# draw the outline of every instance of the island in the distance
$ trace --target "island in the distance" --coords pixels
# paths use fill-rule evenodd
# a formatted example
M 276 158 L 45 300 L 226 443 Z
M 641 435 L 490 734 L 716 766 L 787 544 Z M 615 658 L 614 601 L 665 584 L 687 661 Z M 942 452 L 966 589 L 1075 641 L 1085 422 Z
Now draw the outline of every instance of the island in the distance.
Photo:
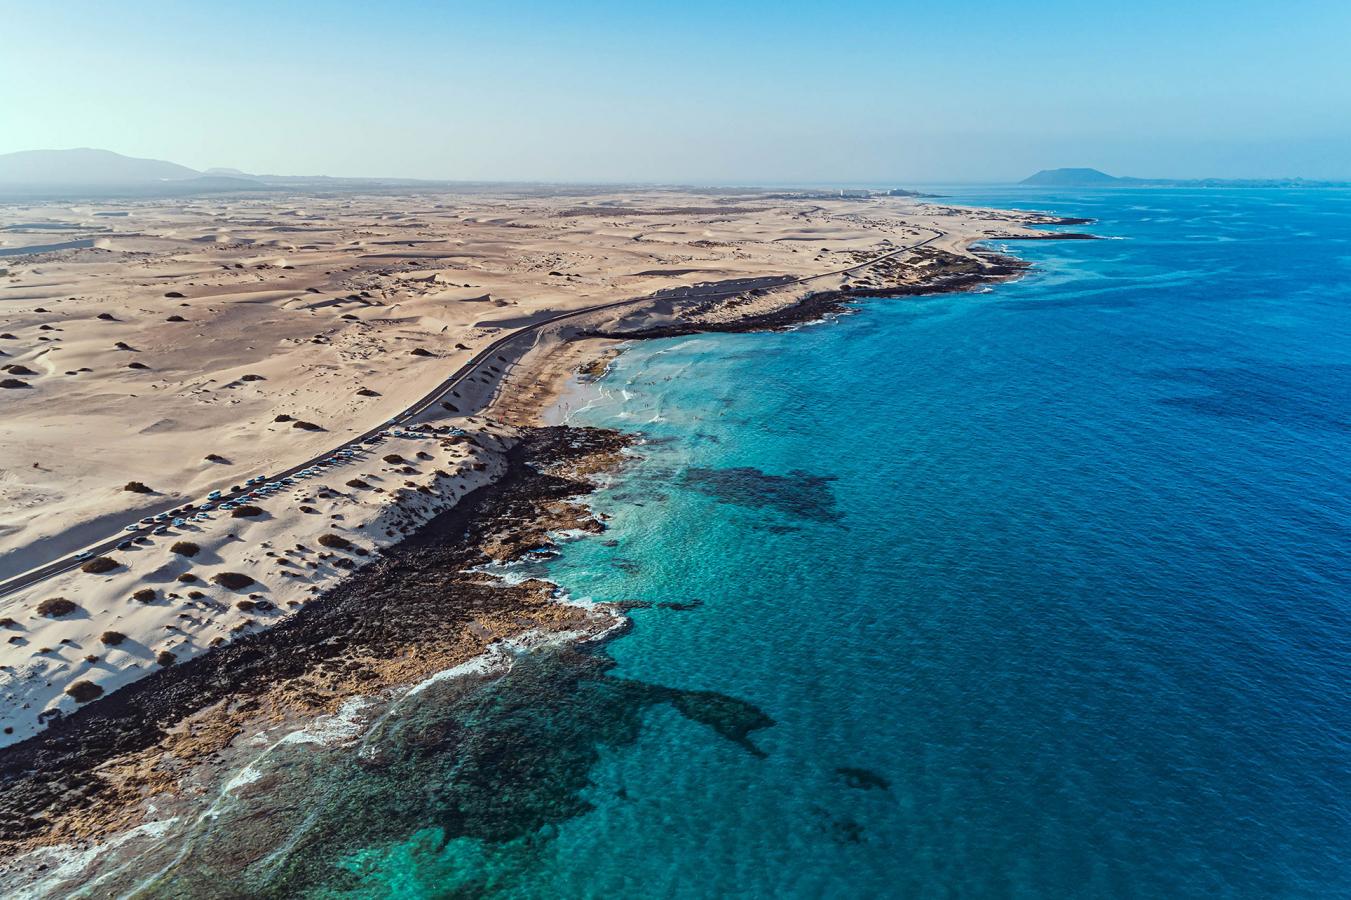
M 1215 178 L 1193 179 L 1143 178 L 1110 175 L 1094 168 L 1082 167 L 1043 169 L 1021 181 L 1021 185 L 1037 187 L 1087 188 L 1104 187 L 1259 187 L 1276 188 L 1345 187 L 1351 185 L 1347 182 L 1310 180 L 1299 178 L 1277 179 L 1223 179 Z

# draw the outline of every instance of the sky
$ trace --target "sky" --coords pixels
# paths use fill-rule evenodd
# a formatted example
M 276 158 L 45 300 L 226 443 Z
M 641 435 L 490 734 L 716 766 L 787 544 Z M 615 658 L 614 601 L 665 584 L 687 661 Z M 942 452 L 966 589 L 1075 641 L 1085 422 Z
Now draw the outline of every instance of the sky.
M 993 2 L 792 2 L 417 2 L 398 0 L 198 3 L 0 0 L 0 151 L 91 146 L 203 168 L 231 167 L 254 173 L 504 180 L 710 184 L 908 184 L 1012 181 L 1043 168 L 1082 165 L 1138 177 L 1351 177 L 1351 1 Z

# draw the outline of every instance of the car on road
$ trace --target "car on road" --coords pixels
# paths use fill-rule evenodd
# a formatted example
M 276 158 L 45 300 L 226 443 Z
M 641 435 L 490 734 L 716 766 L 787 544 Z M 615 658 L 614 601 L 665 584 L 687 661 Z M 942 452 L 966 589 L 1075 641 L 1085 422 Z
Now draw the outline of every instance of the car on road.
M 124 531 L 131 532 L 139 531 L 142 526 L 138 524 L 132 524 L 124 527 Z
M 222 496 L 222 492 L 219 490 L 212 490 L 207 496 L 208 500 L 217 500 Z
M 83 551 L 76 556 L 76 560 L 79 561 L 87 560 L 93 556 L 93 551 Z
M 118 550 L 126 551 L 132 549 L 133 543 L 129 540 L 124 540 L 116 545 Z

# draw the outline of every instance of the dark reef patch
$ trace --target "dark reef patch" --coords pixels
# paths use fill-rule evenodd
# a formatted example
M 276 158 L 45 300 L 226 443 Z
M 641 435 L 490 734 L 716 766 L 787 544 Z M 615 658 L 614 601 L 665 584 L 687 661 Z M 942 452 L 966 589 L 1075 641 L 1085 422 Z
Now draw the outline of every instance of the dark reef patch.
M 840 518 L 830 483 L 835 480 L 834 476 L 816 476 L 801 470 L 794 470 L 785 475 L 773 475 L 753 467 L 717 468 L 691 468 L 684 474 L 683 485 L 720 501 L 753 508 L 770 508 L 786 514 L 822 522 L 835 522 Z
M 662 601 L 657 604 L 658 608 L 676 611 L 689 611 L 700 608 L 703 604 L 703 600 L 698 598 L 685 601 Z
M 864 790 L 890 790 L 890 784 L 889 780 L 877 773 L 867 769 L 855 767 L 837 767 L 835 772 L 843 778 L 849 787 Z

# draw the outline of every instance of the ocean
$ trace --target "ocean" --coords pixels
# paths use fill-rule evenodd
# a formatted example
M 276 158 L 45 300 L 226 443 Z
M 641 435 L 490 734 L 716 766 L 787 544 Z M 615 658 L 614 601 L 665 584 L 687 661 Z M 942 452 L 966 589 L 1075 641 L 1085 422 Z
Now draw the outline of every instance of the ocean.
M 1327 190 L 1141 189 L 1089 192 L 961 188 L 948 200 L 1094 218 L 1103 241 L 1018 242 L 1008 249 L 1035 264 L 1026 278 L 979 293 L 860 302 L 852 313 L 783 333 L 696 336 L 631 344 L 604 378 L 569 399 L 568 422 L 629 430 L 643 436 L 628 466 L 590 498 L 609 530 L 567 540 L 556 557 L 523 565 L 578 600 L 634 601 L 633 630 L 593 650 L 525 654 L 510 673 L 409 710 L 405 757 L 373 781 L 357 767 L 313 774 L 314 814 L 329 817 L 322 869 L 294 860 L 292 886 L 322 897 L 1322 898 L 1351 895 L 1351 192 Z M 427 749 L 451 731 L 460 736 L 455 758 Z

